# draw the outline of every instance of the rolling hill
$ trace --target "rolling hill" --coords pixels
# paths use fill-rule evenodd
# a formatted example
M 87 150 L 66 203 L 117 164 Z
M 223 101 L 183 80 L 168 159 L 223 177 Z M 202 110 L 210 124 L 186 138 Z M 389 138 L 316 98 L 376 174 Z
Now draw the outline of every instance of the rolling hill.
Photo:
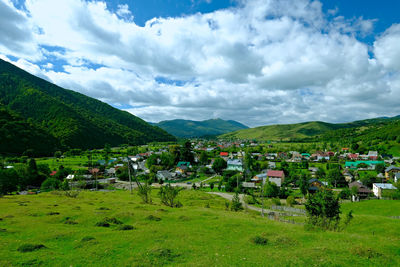
M 53 151 L 62 148 L 76 148 L 87 149 L 104 147 L 105 142 L 111 145 L 130 144 L 135 145 L 155 141 L 175 141 L 174 137 L 160 128 L 151 125 L 139 118 L 127 112 L 122 111 L 102 102 L 71 90 L 64 89 L 47 81 L 32 75 L 7 62 L 0 60 L 0 104 L 17 114 L 25 120 L 29 120 L 29 124 L 44 131 L 57 139 L 61 147 L 54 147 Z
M 248 127 L 238 122 L 231 120 L 213 119 L 201 121 L 197 121 L 177 119 L 178 120 L 172 120 L 162 121 L 158 123 L 153 124 L 163 129 L 169 133 L 177 137 L 186 138 L 195 137 L 210 136 L 214 136 L 242 129 L 247 129 Z
M 241 130 L 225 134 L 218 136 L 222 139 L 243 139 L 266 140 L 281 140 L 285 141 L 306 139 L 319 137 L 325 139 L 333 137 L 341 138 L 345 132 L 347 136 L 354 135 L 360 132 L 360 129 L 366 129 L 370 127 L 383 127 L 383 132 L 389 131 L 394 124 L 400 119 L 399 116 L 391 118 L 381 118 L 362 120 L 346 123 L 337 123 L 337 124 L 318 121 L 307 122 L 295 124 L 282 124 L 263 126 Z M 390 128 L 390 129 L 385 130 L 385 126 Z

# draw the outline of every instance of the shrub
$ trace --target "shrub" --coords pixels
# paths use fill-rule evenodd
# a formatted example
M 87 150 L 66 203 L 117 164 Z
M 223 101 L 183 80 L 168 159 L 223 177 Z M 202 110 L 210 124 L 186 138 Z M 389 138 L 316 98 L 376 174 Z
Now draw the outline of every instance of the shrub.
M 91 236 L 86 236 L 82 238 L 81 241 L 82 242 L 86 242 L 90 241 L 95 240 L 95 238 Z
M 61 183 L 58 179 L 52 178 L 47 178 L 41 185 L 41 190 L 43 191 L 47 191 L 56 190 L 60 188 L 61 184 Z
M 79 224 L 71 218 L 69 217 L 65 217 L 63 220 L 64 224 L 71 224 L 69 225 Z
M 240 201 L 239 194 L 237 190 L 236 190 L 235 194 L 232 199 L 231 206 L 231 210 L 234 211 L 239 211 L 243 209 L 242 204 Z
M 279 198 L 273 198 L 272 201 L 274 205 L 279 206 L 281 205 L 281 202 Z
M 161 201 L 164 205 L 172 207 L 181 207 L 182 205 L 179 201 L 175 201 L 175 200 L 182 188 L 178 187 L 173 187 L 169 184 L 168 184 L 165 186 L 160 187 L 159 193 L 158 193 L 161 199 Z
M 338 198 L 336 198 L 331 190 L 322 189 L 314 194 L 309 196 L 305 205 L 309 224 L 320 227 L 324 229 L 329 229 L 334 230 L 338 229 L 340 218 L 340 204 Z
M 256 236 L 252 238 L 251 237 L 251 242 L 255 243 L 253 244 L 262 245 L 267 245 L 268 241 L 269 240 L 265 238 L 260 236 Z
M 131 225 L 119 225 L 117 228 L 117 230 L 132 230 L 136 228 Z
M 94 225 L 96 226 L 101 227 L 110 227 L 110 224 L 107 222 L 103 220 L 98 222 Z
M 160 221 L 161 219 L 162 218 L 152 215 L 150 215 L 146 217 L 147 220 L 154 221 Z
M 295 200 L 294 196 L 289 196 L 286 200 L 286 204 L 291 207 L 295 205 L 296 204 L 296 200 Z
M 151 194 L 151 186 L 147 181 L 145 184 L 138 187 L 138 194 L 142 199 L 144 203 L 152 203 Z
M 42 244 L 24 244 L 20 246 L 17 250 L 20 252 L 30 252 L 44 248 L 45 248 L 47 247 Z

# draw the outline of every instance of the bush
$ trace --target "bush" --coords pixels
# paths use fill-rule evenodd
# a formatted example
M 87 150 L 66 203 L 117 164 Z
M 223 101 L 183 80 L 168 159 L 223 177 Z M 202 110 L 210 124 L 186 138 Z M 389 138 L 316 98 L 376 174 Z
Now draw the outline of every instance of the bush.
M 167 186 L 161 186 L 158 194 L 159 194 L 162 203 L 167 206 L 172 207 L 181 207 L 182 205 L 179 201 L 175 201 L 175 200 L 182 188 L 178 187 L 173 187 L 169 184 L 165 185 Z
M 41 188 L 41 190 L 44 191 L 58 190 L 61 186 L 61 182 L 57 179 L 53 178 L 48 178 L 42 183 Z
M 292 207 L 296 204 L 296 200 L 295 200 L 294 196 L 289 196 L 286 200 L 286 204 L 291 207 Z
M 281 206 L 281 202 L 279 198 L 273 198 L 272 200 L 273 204 L 277 206 Z
M 47 247 L 42 244 L 24 244 L 20 246 L 17 250 L 20 252 L 30 252 L 44 248 L 45 248 Z
M 243 209 L 242 204 L 240 201 L 239 194 L 240 193 L 236 190 L 235 194 L 232 199 L 231 206 L 231 210 L 234 211 L 239 211 Z
M 255 243 L 253 244 L 262 245 L 267 245 L 268 241 L 269 240 L 265 238 L 260 236 L 256 236 L 252 238 L 251 237 L 251 242 Z
M 339 225 L 340 217 L 340 204 L 338 198 L 335 197 L 333 191 L 324 189 L 322 189 L 314 194 L 309 196 L 305 205 L 309 224 L 320 227 L 324 229 L 337 230 Z
M 136 229 L 131 225 L 119 225 L 117 228 L 117 230 L 131 230 Z
M 160 221 L 161 219 L 162 218 L 152 215 L 150 215 L 146 217 L 147 220 L 154 221 Z
M 138 194 L 142 199 L 144 203 L 152 203 L 151 194 L 151 185 L 147 182 L 139 187 L 138 188 Z

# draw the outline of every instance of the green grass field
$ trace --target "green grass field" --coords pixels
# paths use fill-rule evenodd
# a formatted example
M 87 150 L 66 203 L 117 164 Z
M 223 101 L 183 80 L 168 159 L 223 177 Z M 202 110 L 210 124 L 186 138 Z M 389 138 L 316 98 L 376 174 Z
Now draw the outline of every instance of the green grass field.
M 343 211 L 354 210 L 354 220 L 343 232 L 330 232 L 307 230 L 301 225 L 294 225 L 269 220 L 251 212 L 234 212 L 225 210 L 225 199 L 199 191 L 182 191 L 179 199 L 183 204 L 183 208 L 169 208 L 162 205 L 156 194 L 158 190 L 153 190 L 153 204 L 143 204 L 135 191 L 133 196 L 125 191 L 101 192 L 81 192 L 77 198 L 69 198 L 60 194 L 51 193 L 23 196 L 6 196 L 0 199 L 0 266 L 22 266 L 26 265 L 59 266 L 160 266 L 164 265 L 183 266 L 400 266 L 400 220 L 388 216 L 400 216 L 400 201 L 370 201 L 343 204 Z M 107 217 L 117 219 L 125 225 L 134 226 L 133 230 L 118 230 L 120 225 L 111 223 L 111 227 L 100 227 L 95 225 Z M 24 244 L 42 245 L 46 246 L 30 252 L 22 252 L 18 250 Z M 257 236 L 265 237 L 268 241 L 264 245 L 252 243 L 251 239 Z

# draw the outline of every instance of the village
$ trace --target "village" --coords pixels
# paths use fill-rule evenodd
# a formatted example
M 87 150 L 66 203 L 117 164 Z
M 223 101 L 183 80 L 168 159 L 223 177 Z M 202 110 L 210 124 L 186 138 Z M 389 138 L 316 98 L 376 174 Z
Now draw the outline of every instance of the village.
M 292 196 L 299 202 L 308 193 L 314 193 L 322 188 L 334 190 L 341 199 L 355 201 L 377 198 L 392 199 L 398 197 L 398 185 L 400 174 L 399 158 L 388 154 L 380 154 L 376 151 L 369 151 L 365 154 L 357 153 L 348 148 L 341 148 L 337 151 L 306 149 L 302 143 L 299 151 L 292 150 L 294 145 L 283 146 L 279 143 L 259 143 L 239 140 L 235 142 L 202 140 L 195 139 L 181 144 L 159 144 L 155 146 L 148 145 L 131 148 L 109 148 L 92 152 L 70 151 L 51 159 L 36 159 L 38 165 L 47 165 L 49 179 L 56 177 L 61 181 L 67 181 L 72 187 L 93 190 L 105 188 L 128 189 L 137 186 L 136 180 L 140 183 L 150 183 L 154 188 L 164 184 L 186 188 L 209 191 L 234 192 L 236 189 L 243 193 L 270 198 L 279 198 L 284 205 L 288 197 Z M 37 185 L 21 192 L 28 193 L 31 188 L 36 192 L 41 188 Z M 128 161 L 132 163 L 132 173 L 127 169 Z M 4 168 L 13 168 L 12 164 L 5 164 Z M 79 164 L 75 163 L 69 166 L 75 160 L 79 160 Z

